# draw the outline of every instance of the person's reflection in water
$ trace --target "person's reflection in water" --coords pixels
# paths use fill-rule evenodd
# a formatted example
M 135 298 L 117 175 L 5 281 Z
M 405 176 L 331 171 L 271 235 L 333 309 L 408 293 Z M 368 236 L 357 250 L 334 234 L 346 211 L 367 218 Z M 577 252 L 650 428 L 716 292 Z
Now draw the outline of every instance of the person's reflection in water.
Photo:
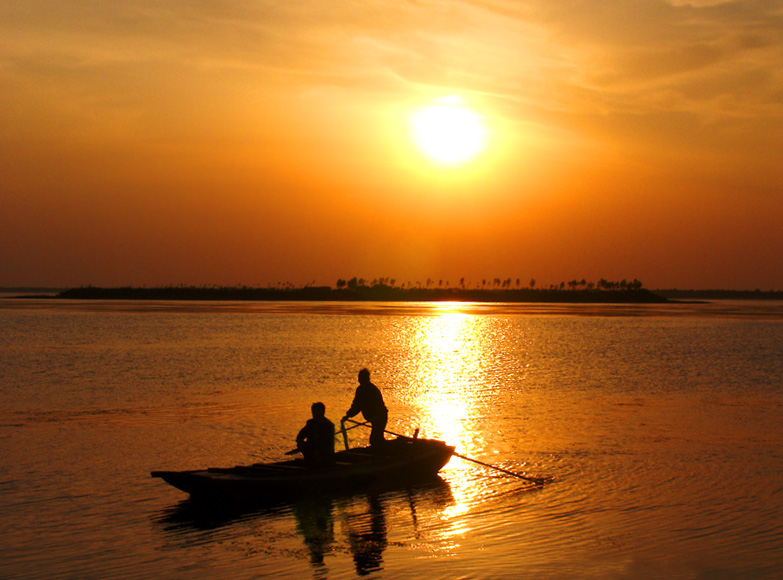
M 382 568 L 383 558 L 383 552 L 387 545 L 387 531 L 384 507 L 378 495 L 374 494 L 368 496 L 368 508 L 369 521 L 362 521 L 360 527 L 349 529 L 348 537 L 357 574 L 361 576 L 367 575 Z
M 334 528 L 332 512 L 332 500 L 327 497 L 314 496 L 295 503 L 293 511 L 297 524 L 297 529 L 303 536 L 305 545 L 308 549 L 310 554 L 310 561 L 316 571 L 326 571 L 324 560 L 325 554 L 331 551 L 334 540 Z

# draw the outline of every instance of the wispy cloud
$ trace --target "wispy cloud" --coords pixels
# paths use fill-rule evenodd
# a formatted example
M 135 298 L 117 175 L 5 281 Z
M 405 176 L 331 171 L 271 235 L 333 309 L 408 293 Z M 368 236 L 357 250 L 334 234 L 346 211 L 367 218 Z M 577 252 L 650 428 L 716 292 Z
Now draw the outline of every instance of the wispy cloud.
M 605 117 L 605 131 L 623 131 L 629 115 L 656 119 L 669 114 L 672 136 L 680 114 L 705 123 L 756 122 L 766 127 L 783 117 L 783 3 L 778 0 L 720 1 L 639 0 L 631 1 L 516 0 L 315 2 L 232 1 L 228 2 L 122 0 L 110 3 L 30 0 L 0 4 L 0 79 L 7 111 L 23 109 L 32 101 L 74 120 L 74 127 L 104 122 L 161 127 L 172 121 L 181 132 L 189 117 L 195 123 L 221 123 L 226 111 L 252 98 L 282 98 L 322 87 L 337 90 L 346 104 L 355 98 L 404 99 L 419 93 L 443 91 L 480 95 L 495 102 L 502 114 L 563 126 L 578 118 Z
M 164 62 L 176 69 L 194 72 L 212 67 L 239 68 L 254 73 L 302 75 L 304 82 L 377 82 L 379 70 L 387 69 L 404 81 L 425 85 L 449 85 L 519 98 L 539 96 L 541 106 L 566 102 L 558 93 L 569 87 L 608 92 L 607 105 L 625 91 L 630 102 L 649 89 L 682 91 L 684 99 L 698 101 L 698 97 L 684 88 L 704 77 L 716 88 L 724 77 L 725 91 L 730 92 L 742 70 L 768 70 L 769 89 L 758 95 L 759 104 L 775 98 L 783 46 L 783 18 L 779 1 L 742 2 L 641 0 L 632 2 L 597 1 L 587 2 L 557 1 L 398 2 L 296 3 L 260 2 L 151 2 L 127 0 L 108 3 L 32 1 L 7 4 L 2 9 L 2 57 L 5 70 L 12 66 L 26 74 L 78 74 L 87 68 Z

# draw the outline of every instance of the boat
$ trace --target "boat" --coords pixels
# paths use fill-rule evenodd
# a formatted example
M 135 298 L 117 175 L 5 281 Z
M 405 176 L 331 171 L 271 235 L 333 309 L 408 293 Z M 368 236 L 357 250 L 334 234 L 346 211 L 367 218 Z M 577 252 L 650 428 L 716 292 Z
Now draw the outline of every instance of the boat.
M 150 476 L 159 478 L 190 495 L 191 499 L 230 502 L 265 501 L 294 498 L 321 492 L 351 493 L 377 489 L 386 489 L 425 482 L 437 479 L 439 470 L 446 465 L 456 449 L 439 440 L 415 437 L 398 436 L 385 442 L 380 451 L 371 447 L 357 447 L 336 452 L 334 464 L 327 467 L 310 467 L 300 458 L 278 462 L 184 471 L 152 471 Z

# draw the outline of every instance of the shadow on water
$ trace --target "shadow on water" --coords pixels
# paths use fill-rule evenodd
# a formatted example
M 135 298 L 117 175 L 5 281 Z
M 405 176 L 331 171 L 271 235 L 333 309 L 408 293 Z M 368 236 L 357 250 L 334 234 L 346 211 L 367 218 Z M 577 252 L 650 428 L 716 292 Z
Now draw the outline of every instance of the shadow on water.
M 270 552 L 275 551 L 271 528 L 288 530 L 279 537 L 297 537 L 301 541 L 299 550 L 281 547 L 279 553 L 298 553 L 309 560 L 314 572 L 323 572 L 329 555 L 350 554 L 357 575 L 364 576 L 382 569 L 384 553 L 389 544 L 388 531 L 393 528 L 398 533 L 402 531 L 414 539 L 420 536 L 420 519 L 441 513 L 455 502 L 449 483 L 439 478 L 423 484 L 391 490 L 374 490 L 357 494 L 317 494 L 291 501 L 285 500 L 244 505 L 211 503 L 188 499 L 152 515 L 152 520 L 174 543 L 174 548 L 186 548 L 212 543 L 218 544 L 232 536 L 253 537 Z
M 293 505 L 293 515 L 295 519 L 297 532 L 302 536 L 304 544 L 308 551 L 311 564 L 316 568 L 323 567 L 325 555 L 330 553 L 335 542 L 334 523 L 334 500 L 327 496 L 316 496 L 301 500 Z
M 387 531 L 386 506 L 378 494 L 367 495 L 367 513 L 348 522 L 347 533 L 357 575 L 365 575 L 382 568 L 383 560 L 383 552 L 388 544 Z
M 205 531 L 216 530 L 235 523 L 255 518 L 271 517 L 290 512 L 293 505 L 287 502 L 258 502 L 251 505 L 244 505 L 229 503 L 211 503 L 190 499 L 186 499 L 173 506 L 166 509 L 153 516 L 153 520 L 166 532 L 173 534 L 180 532 L 187 533 L 194 531 Z
M 389 543 L 387 529 L 387 513 L 390 509 L 388 499 L 377 493 L 371 493 L 358 498 L 349 514 L 338 509 L 333 499 L 322 496 L 307 499 L 297 502 L 293 507 L 293 515 L 295 519 L 297 531 L 301 536 L 309 554 L 310 564 L 317 570 L 325 565 L 325 556 L 337 548 L 339 540 L 335 535 L 335 518 L 343 521 L 343 532 L 353 560 L 353 564 L 357 575 L 363 576 L 382 569 L 384 552 Z

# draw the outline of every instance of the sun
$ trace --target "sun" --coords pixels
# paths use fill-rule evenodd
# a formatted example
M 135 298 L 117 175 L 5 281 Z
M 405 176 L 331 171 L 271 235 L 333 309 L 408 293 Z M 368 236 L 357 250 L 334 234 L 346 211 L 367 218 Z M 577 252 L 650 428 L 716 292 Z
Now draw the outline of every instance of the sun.
M 455 96 L 440 98 L 436 103 L 419 109 L 411 118 L 412 135 L 415 145 L 425 157 L 438 164 L 450 166 L 466 164 L 483 152 L 487 144 L 487 129 L 481 117 L 466 106 L 464 100 Z

